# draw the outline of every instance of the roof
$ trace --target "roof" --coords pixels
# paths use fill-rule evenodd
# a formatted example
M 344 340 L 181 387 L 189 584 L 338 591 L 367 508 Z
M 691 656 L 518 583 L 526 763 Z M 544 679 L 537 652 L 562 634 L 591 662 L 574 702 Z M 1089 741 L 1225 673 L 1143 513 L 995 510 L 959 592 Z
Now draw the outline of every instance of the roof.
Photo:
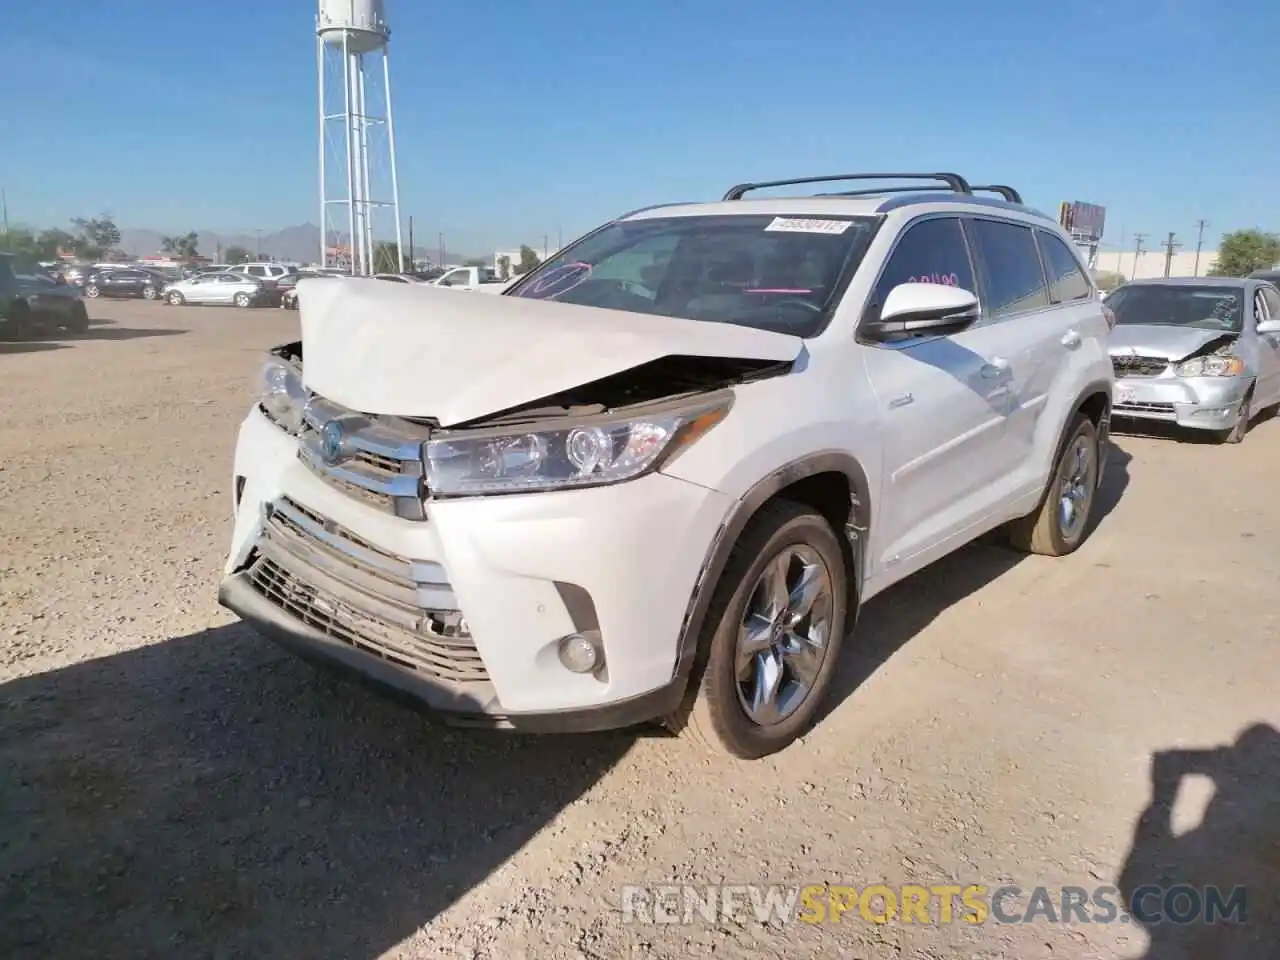
M 619 218 L 623 220 L 641 220 L 668 217 L 741 215 L 858 216 L 874 216 L 909 207 L 928 205 L 945 205 L 949 209 L 963 209 L 975 213 L 998 211 L 1025 216 L 1049 219 L 1037 211 L 1001 200 L 962 194 L 926 190 L 916 193 L 902 193 L 852 197 L 822 196 L 776 197 L 722 201 L 663 204 L 634 211 Z
M 1169 278 L 1151 278 L 1130 280 L 1125 282 L 1122 287 L 1142 285 L 1180 286 L 1220 286 L 1246 288 L 1266 281 L 1261 281 L 1256 278 L 1216 277 L 1171 277 Z

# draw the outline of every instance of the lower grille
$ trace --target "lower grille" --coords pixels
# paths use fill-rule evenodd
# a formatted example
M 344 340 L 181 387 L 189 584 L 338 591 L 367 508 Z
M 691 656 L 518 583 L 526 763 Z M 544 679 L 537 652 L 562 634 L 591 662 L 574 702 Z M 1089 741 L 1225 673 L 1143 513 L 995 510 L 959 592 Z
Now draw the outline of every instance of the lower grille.
M 1116 414 L 1121 415 L 1128 413 L 1140 413 L 1161 414 L 1173 416 L 1175 411 L 1174 403 L 1158 402 L 1129 402 L 1131 403 L 1115 404 L 1112 411 Z
M 1160 376 L 1167 371 L 1170 365 L 1167 359 L 1156 357 L 1112 355 L 1112 363 L 1115 376 L 1120 378 L 1129 377 L 1138 377 L 1147 378 Z
M 414 633 L 355 608 L 331 593 L 309 584 L 270 558 L 260 556 L 250 571 L 250 582 L 263 597 L 303 623 L 330 638 L 403 667 L 444 680 L 459 682 L 482 682 L 488 680 L 488 674 L 478 652 L 469 639 L 451 639 Z

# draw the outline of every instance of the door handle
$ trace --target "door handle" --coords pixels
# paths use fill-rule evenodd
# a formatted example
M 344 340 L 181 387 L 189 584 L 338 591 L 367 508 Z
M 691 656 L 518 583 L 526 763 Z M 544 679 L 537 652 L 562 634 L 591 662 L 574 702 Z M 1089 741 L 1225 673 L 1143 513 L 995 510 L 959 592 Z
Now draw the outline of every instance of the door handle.
M 996 357 L 990 360 L 981 367 L 981 374 L 984 379 L 999 379 L 1008 373 L 1009 369 L 1009 362 L 1003 358 Z
M 1070 349 L 1078 347 L 1083 340 L 1077 330 L 1071 329 L 1064 334 L 1061 340 L 1062 345 Z

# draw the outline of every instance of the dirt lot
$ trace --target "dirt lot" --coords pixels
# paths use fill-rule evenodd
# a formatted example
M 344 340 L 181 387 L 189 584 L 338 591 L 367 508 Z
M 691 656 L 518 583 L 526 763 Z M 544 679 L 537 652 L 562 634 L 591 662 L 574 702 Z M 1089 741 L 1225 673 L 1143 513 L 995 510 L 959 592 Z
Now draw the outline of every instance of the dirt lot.
M 1098 886 L 1151 877 L 1166 883 L 1249 885 L 1247 924 L 1233 929 L 1156 925 L 1157 958 L 1275 956 L 1280 938 L 1280 733 L 1251 724 L 1280 725 L 1275 574 L 1280 538 L 1280 422 L 1261 423 L 1239 448 L 1122 437 L 1112 454 L 1099 529 L 1069 560 L 1024 559 L 989 545 L 973 546 L 867 606 L 829 714 L 802 744 L 756 765 L 710 760 L 680 741 L 636 733 L 544 739 L 452 732 L 358 687 L 320 675 L 233 623 L 213 599 L 229 528 L 231 450 L 261 349 L 294 335 L 294 314 L 98 303 L 90 335 L 54 344 L 0 344 L 0 918 L 2 957 L 559 958 L 685 957 L 1014 958 L 1143 956 L 1150 938 L 1138 923 L 871 924 L 852 909 L 839 924 L 623 923 L 620 889 L 629 884 L 1015 884 L 1025 891 L 1005 912 L 1020 913 L 1033 887 Z M 1168 834 L 1169 798 L 1140 819 L 1152 795 L 1152 754 L 1178 747 L 1224 748 L 1197 766 L 1168 759 L 1171 781 L 1188 771 Z

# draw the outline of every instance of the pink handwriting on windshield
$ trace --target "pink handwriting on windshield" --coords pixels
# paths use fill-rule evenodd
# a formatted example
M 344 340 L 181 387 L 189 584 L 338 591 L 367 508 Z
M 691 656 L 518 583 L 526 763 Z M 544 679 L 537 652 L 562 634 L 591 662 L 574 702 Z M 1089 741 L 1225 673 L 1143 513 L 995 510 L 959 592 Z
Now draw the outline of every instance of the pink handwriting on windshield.
M 531 298 L 552 299 L 567 292 L 586 280 L 592 271 L 592 265 L 584 262 L 571 262 L 551 270 L 533 284 L 525 295 Z
M 908 277 L 904 282 L 924 283 L 928 283 L 952 286 L 959 286 L 959 279 L 957 274 L 953 272 L 949 274 L 939 273 L 928 274 Z
M 745 293 L 752 294 L 778 294 L 801 295 L 812 294 L 812 289 L 786 288 L 748 288 Z

